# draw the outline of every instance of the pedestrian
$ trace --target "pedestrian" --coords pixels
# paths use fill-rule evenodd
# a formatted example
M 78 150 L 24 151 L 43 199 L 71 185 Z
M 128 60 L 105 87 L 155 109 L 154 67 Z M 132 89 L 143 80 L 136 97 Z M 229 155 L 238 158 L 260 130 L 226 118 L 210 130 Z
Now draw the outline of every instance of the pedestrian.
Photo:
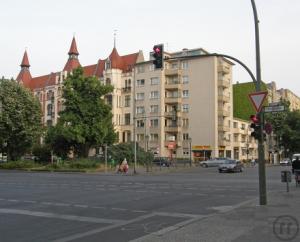
M 299 170 L 300 172 L 300 162 L 299 157 L 296 157 L 296 159 L 292 161 L 292 173 L 296 172 L 295 171 L 295 170 Z
M 253 157 L 251 161 L 251 166 L 254 167 L 256 163 L 255 159 Z

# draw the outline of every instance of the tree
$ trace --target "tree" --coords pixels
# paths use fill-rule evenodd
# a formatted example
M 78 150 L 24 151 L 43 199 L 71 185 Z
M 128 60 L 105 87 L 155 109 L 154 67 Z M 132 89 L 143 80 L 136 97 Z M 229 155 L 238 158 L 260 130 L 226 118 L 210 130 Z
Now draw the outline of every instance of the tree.
M 113 87 L 110 85 L 102 85 L 97 77 L 85 77 L 83 74 L 83 69 L 80 67 L 70 73 L 64 83 L 63 93 L 64 103 L 64 110 L 59 113 L 60 117 L 56 126 L 49 131 L 46 139 L 51 145 L 56 153 L 62 152 L 62 147 L 66 148 L 68 153 L 71 149 L 78 157 L 87 157 L 90 149 L 105 144 L 111 145 L 115 140 L 116 136 L 112 122 L 112 118 L 111 107 L 105 103 L 103 96 L 113 91 Z
M 2 78 L 0 81 L 0 151 L 8 154 L 8 160 L 16 160 L 26 153 L 38 139 L 42 132 L 41 117 L 42 117 L 40 103 L 33 95 L 30 90 L 23 87 L 13 80 L 9 80 Z
M 134 143 L 132 142 L 126 142 L 128 143 L 123 143 L 112 145 L 114 146 L 109 147 L 108 151 L 108 155 L 113 159 L 118 162 L 123 161 L 124 158 L 126 158 L 128 162 L 134 163 Z M 151 152 L 147 152 L 139 146 L 137 144 L 137 161 L 147 164 L 153 160 L 154 158 L 153 154 Z
M 283 112 L 278 112 L 274 113 L 266 114 L 266 120 L 271 123 L 273 128 L 273 132 L 278 139 L 279 144 L 277 145 L 281 146 L 284 146 L 285 150 L 289 150 L 290 153 L 300 152 L 300 112 L 298 111 L 290 111 L 289 108 L 290 103 L 288 101 L 282 100 L 281 101 L 282 105 L 286 106 L 285 107 L 285 111 Z

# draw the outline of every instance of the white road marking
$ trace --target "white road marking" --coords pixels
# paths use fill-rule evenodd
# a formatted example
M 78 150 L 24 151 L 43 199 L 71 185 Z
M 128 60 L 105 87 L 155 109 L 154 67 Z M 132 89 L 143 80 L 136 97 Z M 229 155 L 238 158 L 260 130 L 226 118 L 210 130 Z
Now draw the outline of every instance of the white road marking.
M 54 218 L 67 220 L 76 221 L 86 222 L 95 223 L 99 223 L 118 224 L 124 222 L 124 220 L 106 219 L 97 218 L 93 217 L 89 217 L 70 215 L 59 214 L 44 212 L 40 212 L 27 210 L 13 209 L 0 209 L 0 213 L 5 214 L 13 214 L 24 215 L 40 217 L 49 218 Z
M 75 204 L 72 206 L 76 207 L 85 208 L 89 207 L 87 205 L 79 204 Z
M 37 201 L 28 200 L 24 200 L 23 202 L 28 203 L 37 203 Z

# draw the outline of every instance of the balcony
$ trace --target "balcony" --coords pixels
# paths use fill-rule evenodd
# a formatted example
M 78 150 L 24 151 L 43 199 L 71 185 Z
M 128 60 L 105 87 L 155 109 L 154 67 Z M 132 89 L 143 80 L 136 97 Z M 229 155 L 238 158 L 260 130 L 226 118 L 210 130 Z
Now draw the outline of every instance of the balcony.
M 221 64 L 221 65 L 218 66 L 218 72 L 220 72 L 224 74 L 229 74 L 230 72 L 230 71 L 229 67 L 226 66 Z
M 230 141 L 224 140 L 219 140 L 219 146 L 230 146 Z
M 218 130 L 221 131 L 229 132 L 230 131 L 230 127 L 228 126 L 224 126 L 223 124 L 219 124 L 218 126 Z
M 165 126 L 165 132 L 169 132 L 176 133 L 181 131 L 181 126 L 175 125 L 168 125 L 170 126 Z
M 226 78 L 222 78 L 218 80 L 218 85 L 223 87 L 228 88 L 230 87 L 230 83 L 229 80 L 224 79 Z
M 182 141 L 178 140 L 174 140 L 176 141 L 165 141 L 164 144 L 165 147 L 169 147 L 168 146 L 170 142 L 175 142 L 176 144 L 176 148 L 179 147 L 183 146 L 182 145 Z
M 226 102 L 230 102 L 230 96 L 223 93 L 219 93 L 218 96 L 218 101 Z
M 220 110 L 218 110 L 218 115 L 221 116 L 226 117 L 230 117 L 230 112 L 226 110 L 222 109 Z
M 173 118 L 176 114 L 177 117 L 181 117 L 182 115 L 181 114 L 183 113 L 179 112 L 175 112 L 174 114 L 174 111 L 168 111 L 170 112 L 165 112 L 164 115 L 166 118 Z
M 123 87 L 122 89 L 122 93 L 126 93 L 131 92 L 131 87 L 129 86 L 127 87 Z
M 179 82 L 166 82 L 165 85 L 165 89 L 176 89 L 174 90 L 178 89 L 182 89 L 182 84 Z
M 182 75 L 182 70 L 180 69 L 165 69 L 165 75 L 167 76 Z
M 180 97 L 165 97 L 165 103 L 171 103 L 169 104 L 177 103 L 181 103 L 182 102 L 182 98 Z

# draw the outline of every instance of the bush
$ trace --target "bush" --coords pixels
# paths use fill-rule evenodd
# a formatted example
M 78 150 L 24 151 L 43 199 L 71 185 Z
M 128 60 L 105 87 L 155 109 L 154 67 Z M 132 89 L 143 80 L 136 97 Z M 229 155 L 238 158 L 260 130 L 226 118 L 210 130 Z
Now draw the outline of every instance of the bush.
M 38 165 L 33 161 L 8 161 L 10 162 L 0 163 L 0 168 L 3 169 L 23 169 L 36 167 Z
M 38 162 L 47 162 L 47 163 L 51 161 L 51 150 L 49 146 L 47 145 L 35 145 L 32 152 L 33 154 L 36 158 Z
M 69 167 L 75 169 L 80 169 L 97 168 L 99 166 L 99 162 L 93 160 L 85 159 L 79 159 L 81 160 L 70 161 L 69 163 Z

